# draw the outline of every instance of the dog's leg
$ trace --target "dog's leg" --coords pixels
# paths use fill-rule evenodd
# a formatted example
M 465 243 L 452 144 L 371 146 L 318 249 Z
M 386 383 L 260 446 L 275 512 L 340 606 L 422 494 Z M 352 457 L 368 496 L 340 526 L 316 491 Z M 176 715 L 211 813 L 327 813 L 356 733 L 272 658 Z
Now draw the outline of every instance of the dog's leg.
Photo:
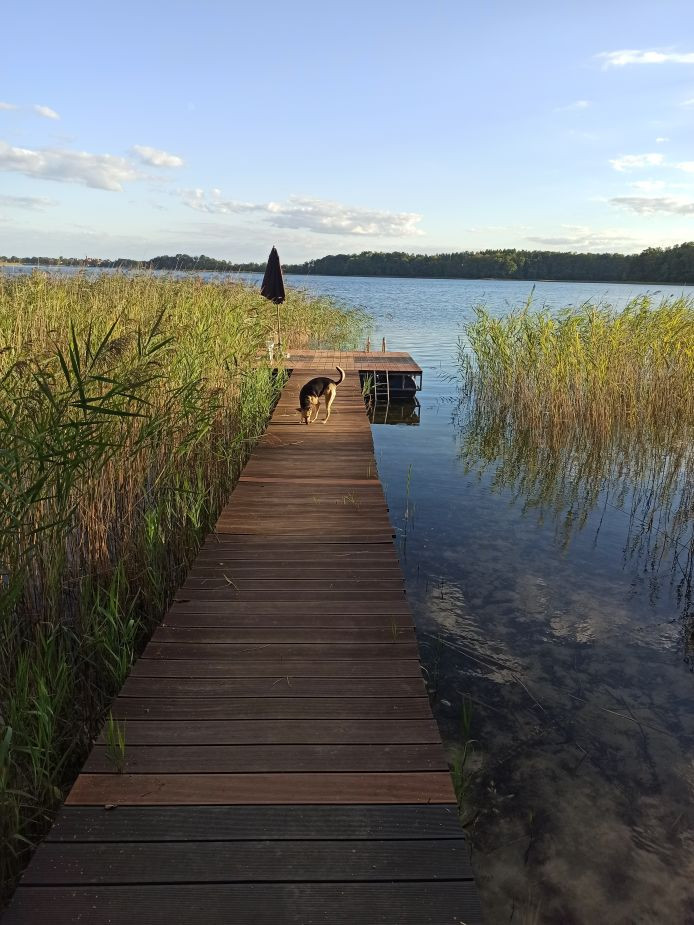
M 318 418 L 320 402 L 318 398 L 311 398 L 311 410 L 314 414 L 313 421 L 314 423 Z M 309 423 L 311 423 L 310 416 L 309 414 Z
M 326 391 L 325 396 L 326 416 L 323 422 L 325 424 L 328 420 L 330 416 L 331 407 L 336 395 L 336 391 L 333 385 Z

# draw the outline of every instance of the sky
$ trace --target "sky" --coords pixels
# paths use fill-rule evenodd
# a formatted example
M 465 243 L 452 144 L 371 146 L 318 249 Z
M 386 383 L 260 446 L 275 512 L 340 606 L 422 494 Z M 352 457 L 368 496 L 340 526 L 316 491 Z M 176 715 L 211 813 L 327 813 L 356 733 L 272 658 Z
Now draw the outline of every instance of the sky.
M 372 249 L 431 253 L 504 247 L 627 253 L 694 240 L 694 4 L 689 0 L 488 1 L 353 0 L 349 3 L 195 0 L 48 3 L 28 0 L 3 17 L 8 30 L 0 62 L 0 254 L 137 258 L 167 253 L 205 254 L 234 261 L 264 260 L 274 243 L 284 263 Z

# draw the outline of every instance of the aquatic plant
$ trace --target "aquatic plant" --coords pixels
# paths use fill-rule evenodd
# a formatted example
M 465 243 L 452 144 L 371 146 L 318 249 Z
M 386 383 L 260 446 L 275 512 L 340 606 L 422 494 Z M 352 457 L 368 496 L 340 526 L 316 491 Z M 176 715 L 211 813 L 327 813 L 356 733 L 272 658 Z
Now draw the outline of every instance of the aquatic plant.
M 694 304 L 683 299 L 653 305 L 648 298 L 633 301 L 622 314 L 588 305 L 553 316 L 526 308 L 496 320 L 481 309 L 467 329 L 468 343 L 459 345 L 463 387 L 458 417 L 460 454 L 468 469 L 491 474 L 491 488 L 505 491 L 541 520 L 553 518 L 564 549 L 593 513 L 608 508 L 625 513 L 624 559 L 638 561 L 649 578 L 651 594 L 656 595 L 663 576 L 673 586 L 686 627 L 690 619 L 694 581 L 694 399 Z
M 465 338 L 459 342 L 459 360 L 467 391 L 474 390 L 480 398 L 511 410 L 515 420 L 546 433 L 579 423 L 606 431 L 618 422 L 637 426 L 694 424 L 694 301 L 684 298 L 657 302 L 650 296 L 639 296 L 619 312 L 607 306 L 588 304 L 556 313 L 533 309 L 531 304 L 501 317 L 494 317 L 483 308 L 476 309 L 476 319 L 465 327 Z

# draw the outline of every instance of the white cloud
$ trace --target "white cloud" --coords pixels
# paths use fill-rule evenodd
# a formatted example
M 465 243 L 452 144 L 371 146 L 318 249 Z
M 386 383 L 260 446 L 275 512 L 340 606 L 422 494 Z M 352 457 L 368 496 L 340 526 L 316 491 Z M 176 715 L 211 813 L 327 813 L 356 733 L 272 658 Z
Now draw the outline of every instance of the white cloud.
M 33 109 L 37 114 L 49 119 L 54 120 L 59 120 L 60 118 L 59 114 L 51 108 L 46 106 L 35 104 L 33 107 Z
M 26 176 L 56 181 L 81 184 L 89 187 L 113 191 L 121 191 L 123 182 L 139 179 L 142 175 L 136 167 L 125 158 L 106 154 L 102 155 L 56 148 L 47 148 L 35 150 L 10 146 L 5 142 L 0 141 L 0 170 L 17 172 Z
M 686 162 L 681 162 L 671 165 L 676 169 L 681 170 L 688 173 L 694 173 L 694 161 L 684 161 Z
M 680 105 L 683 107 L 690 107 L 694 106 L 694 98 L 689 98 L 691 99 L 684 100 Z
M 181 167 L 185 164 L 182 158 L 164 151 L 147 146 L 135 145 L 132 150 L 142 162 L 152 166 L 161 167 Z
M 567 105 L 558 108 L 554 111 L 561 112 L 578 111 L 588 109 L 591 105 L 591 101 L 580 99 L 582 100 L 577 100 Z
M 656 191 L 665 187 L 665 182 L 660 180 L 640 180 L 642 181 L 637 181 L 630 184 L 633 188 L 641 191 L 648 192 Z
M 397 213 L 347 206 L 339 203 L 311 198 L 292 196 L 285 202 L 273 202 L 258 204 L 223 199 L 220 190 L 214 188 L 209 195 L 200 189 L 182 191 L 182 201 L 192 209 L 213 214 L 232 214 L 253 213 L 261 215 L 270 225 L 281 228 L 303 229 L 322 234 L 342 234 L 364 236 L 389 237 L 417 236 L 424 233 L 417 227 L 422 217 L 415 213 Z
M 0 111 L 6 111 L 15 110 L 19 107 L 15 104 L 0 101 Z
M 670 139 L 666 137 L 662 136 L 660 136 L 655 139 L 656 143 L 661 144 L 668 142 Z
M 43 211 L 47 208 L 53 207 L 58 204 L 56 201 L 41 197 L 25 196 L 0 195 L 0 206 L 4 206 L 12 208 L 19 208 L 24 210 Z
M 661 166 L 664 160 L 664 155 L 659 153 L 648 153 L 636 155 L 625 155 L 615 159 L 611 159 L 610 163 L 615 170 L 622 172 L 634 169 L 637 169 L 649 166 Z
M 583 252 L 628 251 L 637 251 L 642 249 L 646 244 L 643 240 L 619 229 L 594 230 L 586 226 L 580 226 L 564 225 L 565 233 L 551 236 L 530 236 L 525 239 L 531 242 L 551 247 L 571 248 L 573 250 Z
M 659 212 L 684 215 L 694 214 L 694 201 L 673 197 L 617 197 L 610 199 L 610 203 L 616 206 L 621 207 L 640 214 L 653 214 Z
M 682 53 L 667 51 L 627 49 L 601 53 L 595 56 L 603 62 L 603 69 L 618 67 L 635 64 L 654 64 L 667 63 L 694 64 L 694 52 Z

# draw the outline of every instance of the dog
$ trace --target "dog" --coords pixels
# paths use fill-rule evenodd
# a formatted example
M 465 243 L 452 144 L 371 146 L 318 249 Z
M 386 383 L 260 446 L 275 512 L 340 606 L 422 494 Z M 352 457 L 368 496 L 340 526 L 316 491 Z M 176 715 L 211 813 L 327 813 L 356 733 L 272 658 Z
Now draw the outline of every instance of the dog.
M 311 380 L 304 385 L 300 391 L 299 397 L 300 407 L 296 410 L 300 412 L 303 424 L 311 424 L 311 412 L 315 410 L 314 421 L 318 418 L 320 398 L 324 399 L 326 414 L 323 424 L 327 423 L 330 416 L 330 410 L 336 395 L 337 386 L 341 384 L 345 377 L 344 371 L 341 367 L 337 366 L 341 378 L 337 382 L 327 377 L 318 377 Z

